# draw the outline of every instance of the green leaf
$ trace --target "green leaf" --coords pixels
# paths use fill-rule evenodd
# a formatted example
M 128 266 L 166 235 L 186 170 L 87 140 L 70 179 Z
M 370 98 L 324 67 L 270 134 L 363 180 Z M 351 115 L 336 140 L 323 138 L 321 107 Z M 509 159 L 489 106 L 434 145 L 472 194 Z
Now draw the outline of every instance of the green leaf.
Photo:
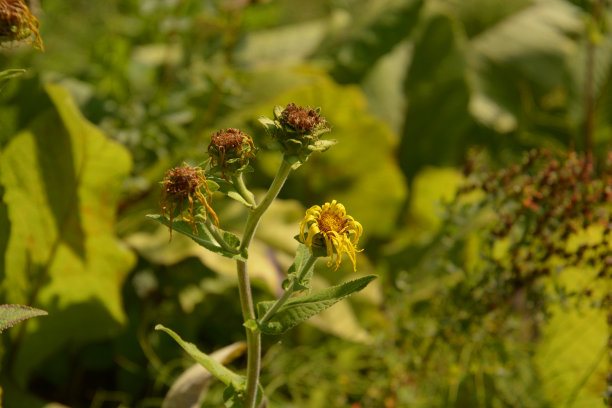
M 172 230 L 187 236 L 200 245 L 211 251 L 226 257 L 233 259 L 245 261 L 246 257 L 236 251 L 235 252 L 227 250 L 219 245 L 206 227 L 201 222 L 195 222 L 197 234 L 194 233 L 192 225 L 188 222 L 183 220 L 173 220 L 172 225 Z M 170 228 L 170 222 L 165 216 L 157 214 L 151 214 L 146 216 Z M 239 246 L 239 241 L 238 237 L 224 230 L 223 234 L 225 238 L 229 240 L 228 244 L 236 249 L 236 242 Z
M 321 290 L 305 296 L 296 297 L 291 299 L 276 312 L 266 323 L 260 324 L 260 328 L 263 333 L 274 335 L 281 334 L 303 321 L 324 310 L 346 297 L 366 287 L 377 276 L 373 275 L 369 275 L 336 286 Z M 257 307 L 260 319 L 274 303 L 272 300 L 267 302 L 260 302 Z
M 48 315 L 46 311 L 21 305 L 0 305 L 0 333 L 4 330 L 10 327 L 17 323 L 32 317 L 44 315 Z
M 297 249 L 293 264 L 289 268 L 287 273 L 289 282 L 295 281 L 295 290 L 298 291 L 309 290 L 311 286 L 310 283 L 314 268 L 314 263 L 311 267 L 306 273 L 301 281 L 297 281 L 298 276 L 303 267 L 307 260 L 310 256 L 310 251 L 306 245 L 300 243 Z
M 18 77 L 27 71 L 24 69 L 10 69 L 6 70 L 0 71 L 0 87 L 7 81 L 10 79 Z
M 607 310 L 591 306 L 584 302 L 580 307 L 552 304 L 546 312 L 551 315 L 541 329 L 540 338 L 535 349 L 534 360 L 538 368 L 540 385 L 553 406 L 580 408 L 596 407 L 601 405 L 602 395 L 606 387 L 606 377 L 609 371 L 608 358 L 608 327 L 606 323 Z M 593 282 L 596 271 L 583 268 L 567 268 L 558 277 L 558 283 L 565 286 L 570 290 L 583 287 L 586 282 Z
M 455 164 L 457 157 L 463 157 L 462 153 L 467 147 L 464 141 L 474 124 L 468 110 L 470 98 L 465 57 L 466 51 L 461 33 L 453 20 L 443 15 L 436 15 L 427 21 L 420 36 L 415 41 L 412 63 L 406 77 L 406 91 L 408 103 L 402 139 L 399 149 L 400 165 L 409 181 L 426 165 Z M 444 95 L 442 102 L 439 95 Z
M 340 83 L 349 83 L 359 82 L 382 56 L 390 52 L 394 46 L 410 35 L 417 22 L 424 0 L 401 0 L 397 1 L 384 2 L 384 8 L 371 1 L 365 14 L 366 18 L 352 23 L 347 29 L 348 33 L 337 40 L 331 39 L 322 42 L 323 46 L 318 52 L 319 56 L 331 58 L 334 64 L 331 74 Z
M 31 371 L 48 357 L 64 347 L 108 338 L 116 333 L 126 321 L 121 293 L 124 278 L 135 262 L 134 255 L 119 243 L 114 231 L 117 206 L 123 182 L 131 167 L 131 159 L 125 148 L 109 139 L 81 115 L 66 89 L 56 85 L 46 85 L 46 92 L 50 98 L 39 101 L 47 106 L 45 113 L 31 124 L 31 128 L 14 136 L 0 154 L 0 183 L 4 189 L 3 200 L 10 225 L 10 233 L 4 256 L 4 268 L 0 268 L 0 303 L 25 304 L 33 297 L 33 306 L 48 311 L 52 318 L 28 320 L 21 345 L 15 357 L 15 377 L 19 385 L 23 385 Z
M 165 332 L 173 338 L 194 360 L 200 364 L 218 379 L 228 386 L 233 386 L 236 390 L 243 391 L 246 385 L 246 378 L 235 373 L 211 357 L 201 351 L 193 344 L 185 341 L 176 333 L 160 324 L 155 326 L 155 330 L 160 330 Z
M 210 383 L 215 378 L 212 374 L 198 363 L 195 363 L 183 372 L 173 383 L 166 395 L 162 404 L 162 408 L 185 408 L 200 407 L 206 398 L 206 392 Z M 246 352 L 247 347 L 245 342 L 237 342 L 217 350 L 211 353 L 210 357 L 221 364 L 225 365 L 238 358 Z
M 232 183 L 220 177 L 212 175 L 207 175 L 207 181 L 209 180 L 215 183 L 218 187 L 218 191 L 239 202 L 249 208 L 253 207 L 249 202 L 244 199 L 236 189 Z

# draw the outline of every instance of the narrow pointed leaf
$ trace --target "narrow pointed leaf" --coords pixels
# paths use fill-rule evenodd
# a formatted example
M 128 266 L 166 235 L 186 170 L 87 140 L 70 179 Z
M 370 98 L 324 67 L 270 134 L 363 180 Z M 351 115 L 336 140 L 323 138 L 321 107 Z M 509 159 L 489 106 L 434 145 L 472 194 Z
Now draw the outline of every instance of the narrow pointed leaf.
M 239 202 L 247 207 L 251 208 L 253 206 L 249 202 L 244 199 L 236 189 L 232 183 L 222 178 L 211 175 L 207 175 L 207 180 L 213 181 L 218 187 L 218 191 Z
M 229 386 L 232 385 L 235 389 L 244 390 L 245 384 L 245 378 L 233 372 L 211 357 L 201 351 L 193 344 L 185 341 L 176 333 L 160 324 L 155 327 L 156 330 L 160 330 L 165 332 L 173 338 L 191 357 L 206 369 L 213 375 L 225 384 Z
M 20 305 L 0 305 L 0 333 L 4 330 L 10 327 L 17 323 L 32 317 L 44 315 L 48 315 L 46 311 L 26 306 Z
M 202 223 L 196 222 L 196 227 L 197 235 L 194 231 L 192 225 L 188 222 L 181 220 L 173 220 L 172 225 L 172 230 L 187 236 L 200 245 L 213 252 L 232 259 L 246 261 L 246 257 L 241 254 L 237 251 L 230 251 L 220 246 L 213 237 L 208 230 Z M 236 249 L 240 241 L 238 237 L 224 230 L 223 235 L 227 243 Z M 170 221 L 164 216 L 157 214 L 147 215 L 147 217 L 169 227 L 170 227 Z
M 292 298 L 283 306 L 266 322 L 260 325 L 260 330 L 264 333 L 274 335 L 281 334 L 291 328 L 303 321 L 324 310 L 346 297 L 365 288 L 377 276 L 371 275 L 367 276 L 332 287 L 315 292 L 309 295 Z M 258 314 L 260 318 L 270 309 L 274 302 L 270 301 L 268 302 L 262 302 L 258 304 Z

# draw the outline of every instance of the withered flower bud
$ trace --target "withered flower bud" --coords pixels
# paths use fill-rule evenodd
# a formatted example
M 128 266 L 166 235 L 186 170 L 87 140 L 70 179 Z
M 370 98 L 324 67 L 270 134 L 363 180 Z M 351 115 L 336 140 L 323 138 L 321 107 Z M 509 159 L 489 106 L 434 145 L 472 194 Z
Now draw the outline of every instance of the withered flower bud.
M 0 0 L 0 45 L 5 47 L 10 46 L 15 43 L 23 43 L 30 44 L 35 48 L 42 50 L 43 48 L 42 40 L 38 31 L 39 23 L 35 16 L 31 13 L 24 0 Z
M 162 210 L 162 214 L 169 219 L 170 235 L 170 239 L 172 236 L 172 224 L 176 209 L 183 220 L 189 222 L 193 229 L 194 234 L 197 234 L 197 229 L 195 221 L 195 209 L 199 202 L 205 209 L 205 213 L 213 217 L 214 224 L 219 225 L 217 215 L 209 204 L 212 200 L 212 194 L 208 188 L 204 172 L 201 168 L 186 165 L 166 171 L 164 179 L 162 182 L 162 195 L 160 203 Z M 188 203 L 187 209 L 183 207 L 185 203 Z
M 313 133 L 319 128 L 326 127 L 325 119 L 319 115 L 319 111 L 318 110 L 297 106 L 293 103 L 289 103 L 282 112 L 279 121 L 284 124 L 289 126 L 298 132 Z
M 321 116 L 319 108 L 314 109 L 297 106 L 293 103 L 289 103 L 284 109 L 280 106 L 274 107 L 274 120 L 262 116 L 259 120 L 273 140 L 272 146 L 284 152 L 285 156 L 292 162 L 298 165 L 304 162 L 313 151 L 323 152 L 336 143 L 336 140 L 322 140 L 318 137 L 330 131 L 325 119 Z
M 249 164 L 249 160 L 255 157 L 257 150 L 254 145 L 252 138 L 238 129 L 232 128 L 225 130 L 222 129 L 218 132 L 212 134 L 210 143 L 208 147 L 208 151 L 211 158 L 211 165 L 219 170 L 224 178 L 228 179 L 228 175 L 236 174 L 245 170 Z

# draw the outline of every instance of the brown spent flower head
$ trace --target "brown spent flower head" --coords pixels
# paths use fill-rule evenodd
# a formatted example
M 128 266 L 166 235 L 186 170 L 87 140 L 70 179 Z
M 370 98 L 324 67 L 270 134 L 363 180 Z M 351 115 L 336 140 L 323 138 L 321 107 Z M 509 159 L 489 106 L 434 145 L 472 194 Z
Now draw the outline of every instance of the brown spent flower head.
M 194 234 L 197 234 L 197 228 L 195 222 L 195 204 L 198 202 L 205 207 L 206 213 L 212 216 L 215 224 L 218 226 L 219 222 L 216 214 L 210 205 L 212 198 L 212 194 L 208 188 L 203 170 L 198 167 L 193 167 L 186 165 L 166 171 L 164 179 L 162 182 L 162 197 L 160 203 L 162 210 L 162 214 L 169 219 L 170 235 L 170 240 L 172 237 L 172 224 L 175 212 L 178 208 L 183 220 L 189 222 L 193 229 Z M 184 204 L 186 200 L 188 202 L 187 215 L 184 214 Z M 203 190 L 207 193 L 205 197 Z
M 242 171 L 248 164 L 249 160 L 255 157 L 257 150 L 254 145 L 252 138 L 238 129 L 232 128 L 223 129 L 211 135 L 211 141 L 208 147 L 208 151 L 211 158 L 211 163 L 214 167 L 218 165 L 223 176 L 227 179 L 226 172 L 232 173 Z
M 29 44 L 38 49 L 43 50 L 43 44 L 38 29 L 39 23 L 35 16 L 31 13 L 24 0 L 0 0 L 0 46 L 6 47 L 12 45 L 11 43 L 18 42 Z
M 314 109 L 297 106 L 293 103 L 289 103 L 283 111 L 280 120 L 284 123 L 290 126 L 297 131 L 312 132 L 319 126 L 325 126 L 325 119 L 319 115 L 319 113 Z

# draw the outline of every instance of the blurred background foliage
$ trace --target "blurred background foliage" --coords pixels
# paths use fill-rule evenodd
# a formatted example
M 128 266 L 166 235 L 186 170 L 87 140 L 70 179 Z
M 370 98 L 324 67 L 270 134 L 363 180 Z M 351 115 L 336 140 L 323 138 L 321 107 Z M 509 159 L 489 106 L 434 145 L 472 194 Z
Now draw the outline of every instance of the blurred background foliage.
M 260 227 L 250 255 L 250 269 L 258 300 L 276 295 L 297 244 L 292 238 L 307 207 L 337 198 L 364 227 L 363 252 L 358 256 L 359 274 L 379 273 L 377 284 L 281 337 L 268 338 L 264 346 L 263 381 L 272 407 L 602 407 L 606 390 L 608 333 L 611 173 L 607 163 L 612 135 L 612 38 L 609 6 L 603 0 L 308 0 L 117 0 L 95 1 L 38 0 L 29 2 L 40 21 L 45 53 L 24 47 L 0 50 L 0 69 L 25 68 L 28 73 L 3 84 L 0 95 L 0 303 L 28 304 L 48 311 L 49 315 L 16 326 L 3 334 L 0 385 L 5 407 L 158 407 L 172 382 L 192 363 L 170 340 L 152 329 L 160 322 L 209 352 L 243 339 L 233 264 L 176 235 L 169 244 L 166 230 L 145 219 L 144 214 L 158 212 L 159 186 L 164 171 L 185 161 L 196 164 L 204 160 L 211 132 L 237 126 L 265 147 L 267 139 L 255 119 L 272 113 L 273 105 L 320 106 L 339 144 L 324 154 L 315 154 L 291 178 Z M 260 192 L 268 186 L 279 162 L 278 153 L 261 150 L 247 184 Z M 239 231 L 246 212 L 219 195 L 213 204 L 225 228 Z M 349 264 L 332 274 L 322 261 L 317 268 L 315 287 L 354 277 Z M 212 383 L 204 407 L 220 407 L 223 388 Z M 534 155 L 546 148 L 540 168 L 532 163 Z

